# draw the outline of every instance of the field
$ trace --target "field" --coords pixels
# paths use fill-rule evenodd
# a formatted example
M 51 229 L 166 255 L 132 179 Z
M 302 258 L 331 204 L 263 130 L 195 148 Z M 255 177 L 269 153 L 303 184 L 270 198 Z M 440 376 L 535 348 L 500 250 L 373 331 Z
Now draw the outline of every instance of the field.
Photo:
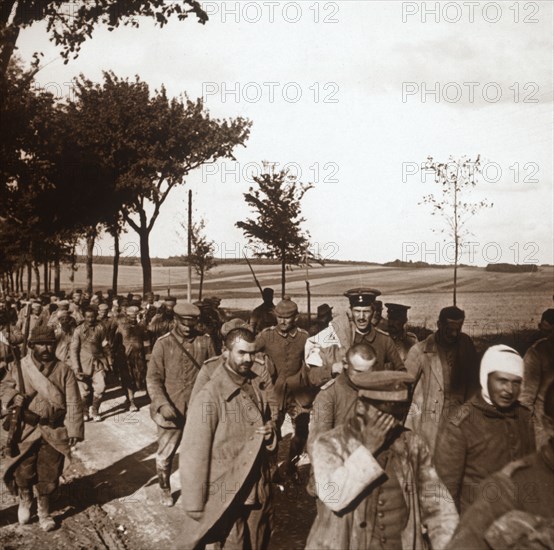
M 452 303 L 452 268 L 421 268 L 415 269 L 360 265 L 327 265 L 311 267 L 308 273 L 312 295 L 311 304 L 312 314 L 319 304 L 326 302 L 333 306 L 335 315 L 348 308 L 348 302 L 341 294 L 347 289 L 359 286 L 371 286 L 381 290 L 383 302 L 398 302 L 413 306 L 409 313 L 410 324 L 434 329 L 439 309 Z M 462 267 L 458 275 L 458 305 L 467 312 L 464 330 L 471 335 L 512 333 L 528 328 L 535 328 L 543 310 L 553 306 L 554 280 L 554 266 L 540 268 L 538 272 L 520 274 L 488 272 L 479 267 Z M 217 295 L 223 299 L 222 307 L 228 309 L 251 309 L 260 303 L 260 296 L 247 265 L 237 264 L 225 264 L 216 267 L 207 275 L 204 287 L 204 296 Z M 187 268 L 153 267 L 154 291 L 164 296 L 170 287 L 171 293 L 181 298 L 186 296 Z M 287 293 L 299 304 L 301 311 L 307 311 L 306 284 L 306 270 L 297 268 L 287 272 Z M 140 266 L 121 266 L 119 274 L 119 292 L 142 292 L 142 275 Z M 262 286 L 272 286 L 279 294 L 280 284 L 280 267 L 272 265 L 257 265 L 255 270 Z M 105 290 L 111 286 L 111 265 L 94 265 L 94 288 Z M 85 287 L 85 267 L 81 265 L 75 275 L 75 288 Z M 71 290 L 68 269 L 62 270 L 62 288 Z M 197 278 L 193 276 L 193 299 L 197 296 Z

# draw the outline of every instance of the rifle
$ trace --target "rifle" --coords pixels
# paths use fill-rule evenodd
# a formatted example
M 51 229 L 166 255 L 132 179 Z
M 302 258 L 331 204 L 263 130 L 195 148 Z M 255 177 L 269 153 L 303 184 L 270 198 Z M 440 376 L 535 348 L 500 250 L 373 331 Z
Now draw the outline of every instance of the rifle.
M 30 300 L 27 306 L 25 325 L 24 336 L 22 347 L 22 353 L 23 357 L 25 357 L 27 353 L 27 345 L 30 329 L 31 304 Z
M 249 267 L 255 282 L 263 298 L 263 291 L 261 286 L 249 261 L 244 252 L 243 250 L 243 255 Z
M 8 434 L 6 442 L 7 453 L 9 457 L 16 457 L 19 453 L 18 445 L 23 425 L 23 406 L 19 405 L 12 409 L 11 413 L 4 423 L 4 429 L 8 429 Z M 12 352 L 14 358 L 14 362 L 17 373 L 18 388 L 21 395 L 25 395 L 25 388 L 18 351 L 9 344 L 9 327 L 8 330 L 8 345 Z M 25 337 L 23 344 L 26 348 L 26 339 Z M 27 335 L 28 337 L 28 330 L 26 330 Z

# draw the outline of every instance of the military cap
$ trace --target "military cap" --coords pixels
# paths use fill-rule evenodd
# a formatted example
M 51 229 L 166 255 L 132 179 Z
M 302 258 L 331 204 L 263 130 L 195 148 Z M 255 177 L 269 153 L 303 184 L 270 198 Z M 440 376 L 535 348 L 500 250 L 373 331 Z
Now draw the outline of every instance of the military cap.
M 160 301 L 155 301 L 153 304 L 153 306 L 157 309 L 158 309 L 162 306 L 162 302 Z
M 381 295 L 381 293 L 378 289 L 362 287 L 358 288 L 350 289 L 343 294 L 349 299 L 351 307 L 360 307 L 372 305 L 374 303 L 377 296 Z
M 213 296 L 205 299 L 207 300 L 205 301 L 218 304 L 221 303 L 222 299 L 217 296 Z
M 33 344 L 42 343 L 56 343 L 56 338 L 55 333 L 53 328 L 48 326 L 43 325 L 39 325 L 34 327 L 30 337 L 29 342 Z
M 318 306 L 317 311 L 317 317 L 322 317 L 332 312 L 333 308 L 326 303 L 325 303 Z
M 68 317 L 69 315 L 69 311 L 66 309 L 59 309 L 59 307 L 57 311 L 56 309 L 56 315 L 57 319 L 61 319 L 63 317 Z
M 411 374 L 400 371 L 385 371 L 375 371 L 355 372 L 349 376 L 351 380 L 358 390 L 358 396 L 369 399 L 384 401 L 408 401 L 410 397 L 410 387 L 415 383 L 415 379 Z
M 412 307 L 404 305 L 393 303 L 386 303 L 384 304 L 387 309 L 387 314 L 389 319 L 402 319 L 407 318 L 407 311 Z
M 543 312 L 541 317 L 541 321 L 545 321 L 549 323 L 550 324 L 554 324 L 554 308 L 549 308 Z
M 60 300 L 57 305 L 58 305 L 58 309 L 66 309 L 66 311 L 69 307 L 69 301 L 67 300 Z
M 99 305 L 98 308 L 99 311 L 104 311 L 109 309 L 109 306 L 107 304 L 103 303 Z
M 228 321 L 222 325 L 221 330 L 222 337 L 226 337 L 228 333 L 232 330 L 239 328 L 245 328 L 250 330 L 249 325 L 243 320 L 239 318 L 235 318 Z
M 280 317 L 292 317 L 298 313 L 298 309 L 297 304 L 290 299 L 291 298 L 286 296 L 276 305 L 275 310 L 276 315 Z
M 200 309 L 192 303 L 185 302 L 176 306 L 174 311 L 178 315 L 182 317 L 198 317 L 200 314 Z
M 136 306 L 131 306 L 126 308 L 126 313 L 129 315 L 137 315 L 139 311 L 139 308 Z
M 168 295 L 162 300 L 166 303 L 172 303 L 176 304 L 177 303 L 177 299 L 173 296 Z

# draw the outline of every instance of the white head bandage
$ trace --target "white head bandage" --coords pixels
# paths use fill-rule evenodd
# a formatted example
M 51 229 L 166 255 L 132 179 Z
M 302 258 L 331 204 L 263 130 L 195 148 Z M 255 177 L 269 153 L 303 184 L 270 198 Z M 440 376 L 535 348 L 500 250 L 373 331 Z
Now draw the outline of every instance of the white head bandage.
M 492 404 L 489 393 L 488 386 L 488 377 L 490 373 L 497 371 L 521 377 L 523 377 L 523 360 L 517 351 L 510 347 L 505 345 L 497 345 L 489 348 L 485 353 L 481 361 L 480 372 L 480 382 L 483 398 L 488 404 Z

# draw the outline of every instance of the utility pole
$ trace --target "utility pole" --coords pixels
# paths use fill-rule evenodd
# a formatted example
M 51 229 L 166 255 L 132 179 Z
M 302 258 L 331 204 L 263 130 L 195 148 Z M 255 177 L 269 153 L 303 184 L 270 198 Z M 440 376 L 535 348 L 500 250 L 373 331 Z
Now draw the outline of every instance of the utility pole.
M 187 296 L 187 300 L 190 304 L 192 300 L 192 267 L 191 263 L 192 247 L 192 190 L 189 189 L 188 194 L 188 255 L 188 273 Z

